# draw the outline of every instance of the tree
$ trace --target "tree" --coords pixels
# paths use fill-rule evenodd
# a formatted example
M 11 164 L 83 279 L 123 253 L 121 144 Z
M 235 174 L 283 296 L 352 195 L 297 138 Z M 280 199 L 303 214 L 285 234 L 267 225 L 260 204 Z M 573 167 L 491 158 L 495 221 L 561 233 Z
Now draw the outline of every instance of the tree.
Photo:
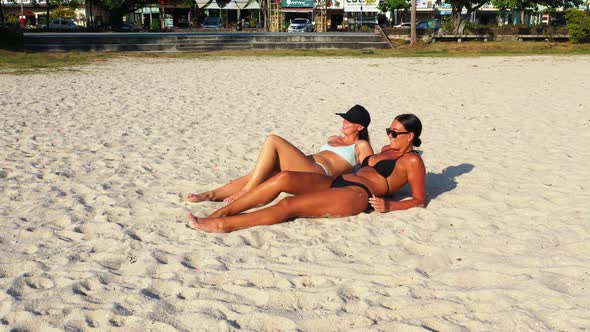
M 384 1 L 380 1 L 377 8 L 383 12 L 392 11 L 397 9 L 400 10 L 406 10 L 410 8 L 411 4 L 406 0 L 382 0 Z
M 50 13 L 51 18 L 71 17 L 74 17 L 75 15 L 75 10 L 71 8 L 65 7 L 59 7 L 51 11 L 51 15 Z
M 452 34 L 459 35 L 463 34 L 465 27 L 465 20 L 462 14 L 463 9 L 466 8 L 466 16 L 468 17 L 474 12 L 480 8 L 490 0 L 446 0 L 445 3 L 451 5 L 451 9 L 452 30 Z
M 5 23 L 5 17 L 4 13 L 3 0 L 0 0 L 0 19 L 3 26 Z
M 138 9 L 146 6 L 153 3 L 160 3 L 156 0 L 96 0 L 92 3 L 109 11 L 110 11 L 110 24 L 115 25 L 120 24 L 124 15 L 133 12 Z
M 587 40 L 590 36 L 590 15 L 588 12 L 575 9 L 569 9 L 566 13 L 566 17 L 568 21 L 567 27 L 569 32 L 570 38 L 572 41 L 578 43 Z
M 411 3 L 406 0 L 381 0 L 378 5 L 378 9 L 382 12 L 395 12 L 395 10 L 402 10 L 406 11 L 407 10 L 411 7 Z M 395 21 L 397 25 L 397 16 L 395 16 Z
M 503 11 L 509 10 L 518 11 L 522 14 L 521 21 L 523 21 L 524 16 L 524 12 L 528 11 L 532 11 L 534 12 L 538 11 L 540 6 L 547 7 L 554 10 L 558 8 L 562 8 L 567 9 L 582 4 L 582 0 L 492 0 L 492 5 L 499 9 Z M 589 2 L 590 0 L 584 0 Z
M 492 4 L 503 12 L 509 10 L 513 11 L 517 11 L 521 13 L 521 22 L 524 22 L 524 13 L 528 11 L 538 11 L 539 0 L 492 0 Z

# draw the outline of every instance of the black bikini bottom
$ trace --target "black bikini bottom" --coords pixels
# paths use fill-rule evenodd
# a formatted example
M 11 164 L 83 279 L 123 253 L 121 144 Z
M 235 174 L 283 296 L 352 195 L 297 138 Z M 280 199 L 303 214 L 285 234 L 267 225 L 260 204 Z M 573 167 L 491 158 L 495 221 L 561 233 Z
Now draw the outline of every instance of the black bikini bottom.
M 335 178 L 330 187 L 331 188 L 339 188 L 352 186 L 356 186 L 361 188 L 366 191 L 369 197 L 373 196 L 372 195 L 368 187 L 361 183 L 354 182 L 346 180 L 341 176 L 337 176 L 339 177 Z

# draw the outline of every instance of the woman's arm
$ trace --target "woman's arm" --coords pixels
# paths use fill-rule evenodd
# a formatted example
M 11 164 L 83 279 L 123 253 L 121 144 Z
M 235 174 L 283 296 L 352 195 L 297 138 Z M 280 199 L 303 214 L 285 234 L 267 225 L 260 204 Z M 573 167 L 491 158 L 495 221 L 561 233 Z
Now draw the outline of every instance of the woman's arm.
M 415 207 L 423 207 L 425 202 L 425 168 L 422 159 L 418 157 L 407 160 L 406 166 L 408 181 L 412 191 L 412 199 L 400 201 L 387 200 L 373 196 L 369 198 L 369 204 L 377 211 L 382 213 L 397 210 L 403 210 Z
M 356 157 L 357 163 L 362 163 L 362 162 L 366 157 L 374 154 L 372 147 L 369 142 L 364 140 L 360 140 L 356 145 L 355 147 Z

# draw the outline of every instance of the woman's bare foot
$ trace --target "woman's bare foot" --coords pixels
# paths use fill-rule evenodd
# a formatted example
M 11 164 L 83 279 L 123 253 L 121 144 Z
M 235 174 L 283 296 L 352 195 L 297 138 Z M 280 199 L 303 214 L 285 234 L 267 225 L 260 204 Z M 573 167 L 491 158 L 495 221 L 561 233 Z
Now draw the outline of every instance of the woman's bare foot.
M 198 194 L 195 194 L 191 193 L 187 194 L 187 200 L 191 202 L 198 203 L 196 202 L 208 201 L 213 200 L 213 194 L 209 191 Z
M 208 232 L 224 232 L 222 225 L 222 220 L 217 218 L 199 218 L 189 213 L 188 216 L 189 219 L 193 228 L 201 230 Z
M 217 210 L 208 216 L 207 218 L 219 218 L 228 216 L 227 206 L 226 206 Z
M 247 189 L 243 188 L 243 189 L 239 191 L 239 192 L 224 199 L 223 201 L 227 203 L 231 203 L 238 199 L 244 195 L 248 192 L 249 192 L 249 189 Z

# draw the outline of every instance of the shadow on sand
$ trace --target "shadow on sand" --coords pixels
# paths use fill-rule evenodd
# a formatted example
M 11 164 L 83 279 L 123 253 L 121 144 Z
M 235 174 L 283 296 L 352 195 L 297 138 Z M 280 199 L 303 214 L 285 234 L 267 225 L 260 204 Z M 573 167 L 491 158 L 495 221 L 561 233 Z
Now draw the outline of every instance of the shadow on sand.
M 426 188 L 427 196 L 425 205 L 428 205 L 430 201 L 442 194 L 451 191 L 457 187 L 457 182 L 455 179 L 459 176 L 471 172 L 475 166 L 471 164 L 461 164 L 456 166 L 450 166 L 444 169 L 440 174 L 428 172 L 426 175 Z M 392 197 L 397 200 L 400 200 L 411 196 L 410 186 L 406 185 Z

